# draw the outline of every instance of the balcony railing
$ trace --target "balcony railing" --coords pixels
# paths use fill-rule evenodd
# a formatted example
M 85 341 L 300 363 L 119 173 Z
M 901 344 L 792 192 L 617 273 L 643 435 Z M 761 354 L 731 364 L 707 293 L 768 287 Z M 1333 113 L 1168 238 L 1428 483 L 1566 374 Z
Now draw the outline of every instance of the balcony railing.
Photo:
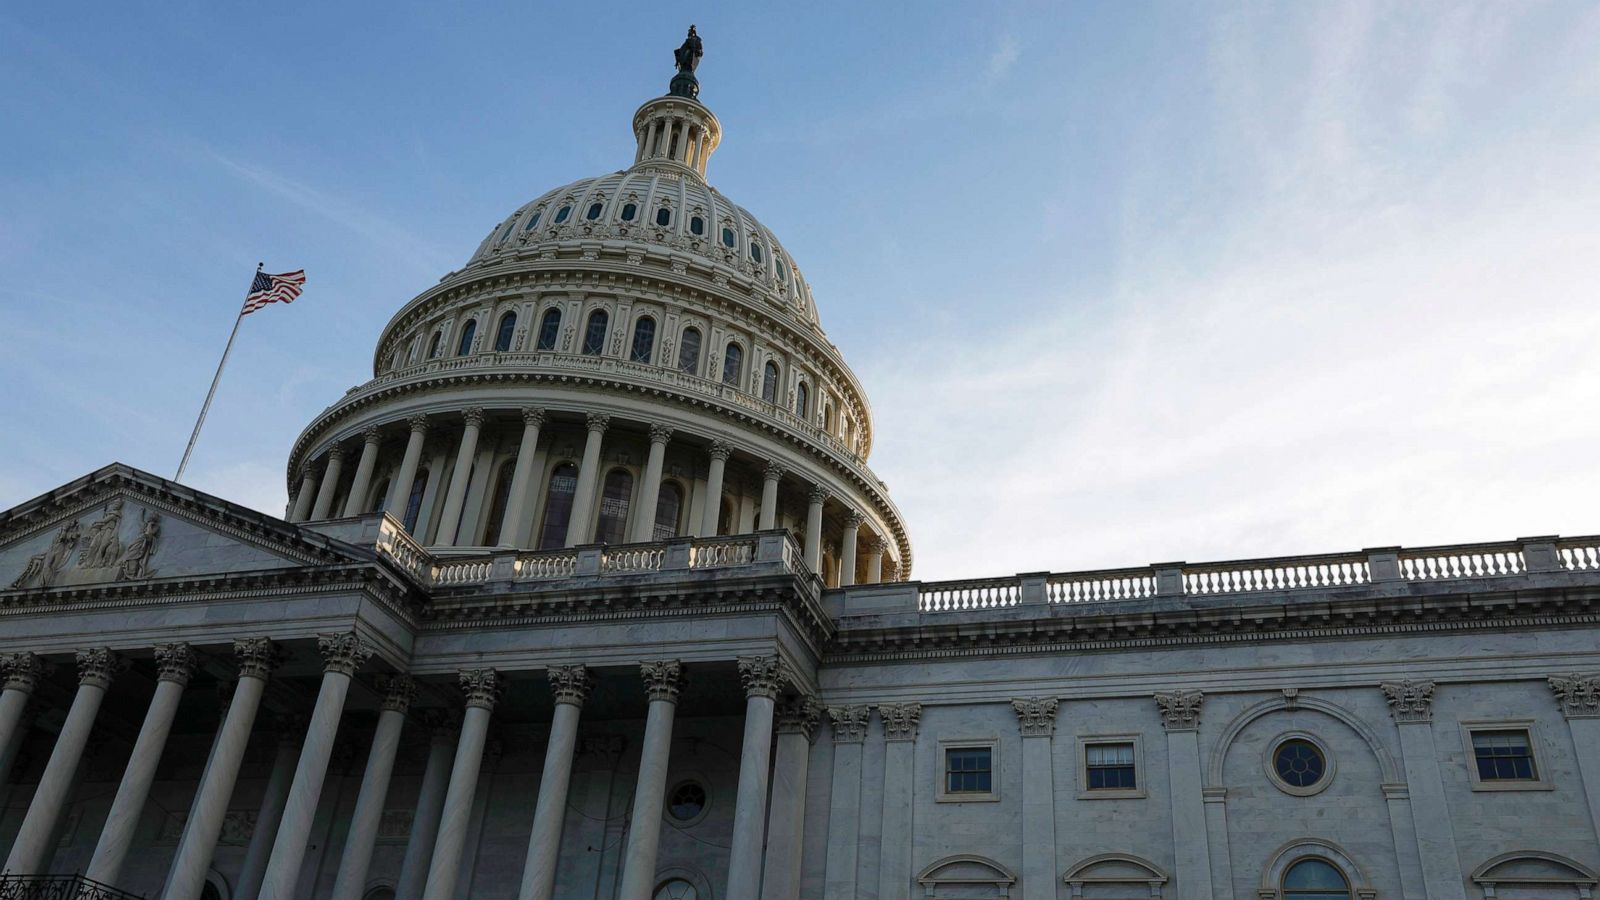
M 144 900 L 144 895 L 131 893 L 78 875 L 20 875 L 2 874 L 0 878 L 0 900 Z
M 1357 552 L 1192 564 L 1182 563 L 1160 564 L 1137 568 L 1069 573 L 1040 573 L 980 579 L 856 586 L 832 593 L 842 599 L 844 612 L 880 612 L 913 608 L 925 613 L 994 609 L 1030 604 L 1094 603 L 1163 597 L 1198 598 L 1266 592 L 1325 592 L 1387 584 L 1499 579 L 1530 574 L 1570 572 L 1600 573 L 1600 536 L 1570 538 L 1540 537 L 1507 542 L 1416 548 L 1384 548 Z

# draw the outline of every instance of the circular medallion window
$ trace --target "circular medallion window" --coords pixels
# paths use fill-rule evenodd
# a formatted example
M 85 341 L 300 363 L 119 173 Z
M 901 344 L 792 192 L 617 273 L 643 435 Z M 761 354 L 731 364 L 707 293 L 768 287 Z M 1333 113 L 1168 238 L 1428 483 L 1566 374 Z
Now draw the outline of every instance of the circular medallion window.
M 1308 734 L 1293 733 L 1280 736 L 1271 743 L 1266 762 L 1269 776 L 1279 789 L 1298 796 L 1309 796 L 1325 790 L 1332 780 L 1334 769 L 1331 756 L 1321 741 Z
M 670 817 L 679 823 L 690 824 L 701 820 L 707 808 L 707 792 L 699 781 L 686 780 L 673 787 L 668 796 L 667 810 Z
M 698 900 L 699 893 L 691 883 L 682 879 L 672 879 L 663 883 L 654 894 L 653 900 Z

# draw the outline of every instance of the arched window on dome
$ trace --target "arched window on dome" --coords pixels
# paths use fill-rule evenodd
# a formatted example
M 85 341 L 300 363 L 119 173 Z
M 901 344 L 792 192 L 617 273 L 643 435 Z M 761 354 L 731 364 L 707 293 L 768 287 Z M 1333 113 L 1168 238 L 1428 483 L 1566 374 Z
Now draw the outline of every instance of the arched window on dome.
M 535 211 L 528 220 L 524 227 L 524 231 L 530 231 L 537 226 L 542 216 L 543 208 Z
M 599 543 L 618 544 L 626 542 L 626 528 L 631 502 L 634 478 L 628 471 L 619 468 L 609 471 L 604 482 L 597 532 L 594 540 Z
M 571 210 L 571 205 L 564 205 L 557 210 L 553 221 L 556 224 L 560 224 L 566 221 L 570 214 Z
M 722 384 L 738 387 L 742 372 L 742 363 L 743 351 L 741 346 L 736 342 L 730 342 L 726 347 L 722 376 Z
M 631 202 L 624 205 L 621 212 L 621 220 L 631 222 L 637 217 L 637 204 Z
M 543 524 L 540 530 L 539 549 L 559 549 L 565 546 L 566 534 L 570 520 L 578 475 L 577 466 L 569 462 L 564 462 L 556 467 L 552 473 L 547 489 Z
M 581 352 L 585 355 L 597 356 L 603 352 L 609 320 L 608 313 L 604 310 L 595 310 L 590 314 L 586 328 L 584 340 Z
M 781 282 L 787 282 L 787 269 L 781 254 L 774 253 L 774 266 L 778 277 Z
M 436 359 L 440 354 L 443 334 L 442 330 L 437 330 L 433 334 L 429 344 L 429 349 L 427 355 L 427 359 Z
M 670 539 L 678 535 L 684 494 L 680 485 L 672 481 L 664 481 L 659 489 L 652 539 L 657 541 Z
M 690 232 L 697 236 L 702 236 L 705 232 L 705 221 L 703 217 L 699 216 L 693 216 L 690 221 Z
M 515 228 L 516 218 L 514 217 L 506 223 L 498 238 L 497 243 L 504 243 L 510 236 Z
M 671 224 L 671 210 L 666 207 L 660 207 L 657 212 L 655 219 L 657 226 L 666 227 Z
M 428 483 L 430 473 L 428 469 L 424 468 L 418 471 L 411 486 L 404 511 L 403 524 L 406 531 L 414 534 L 420 512 L 422 502 Z
M 796 392 L 795 414 L 802 419 L 806 418 L 808 414 L 809 402 L 809 391 L 806 383 L 802 381 L 797 385 Z
M 476 320 L 472 319 L 467 322 L 463 329 L 458 345 L 458 356 L 464 356 L 471 352 L 476 329 Z
M 596 202 L 591 204 L 586 213 L 586 219 L 591 221 L 599 219 L 603 211 L 604 205 L 600 202 Z
M 1282 897 L 1286 900 L 1330 900 L 1334 898 L 1351 898 L 1349 883 L 1342 872 L 1327 861 L 1316 858 L 1307 858 L 1296 863 L 1285 872 L 1282 885 Z
M 678 365 L 680 370 L 693 375 L 698 375 L 700 368 L 700 353 L 702 341 L 701 331 L 694 327 L 684 329 L 680 343 Z
M 546 311 L 542 317 L 536 346 L 537 350 L 545 351 L 555 349 L 559 336 L 561 313 L 559 309 L 553 308 Z
M 728 227 L 723 227 L 721 235 L 722 242 L 726 248 L 733 248 L 736 244 L 736 235 L 732 228 Z
M 750 247 L 750 256 L 753 261 L 760 263 L 763 261 L 763 254 L 760 245 L 752 240 Z
M 516 458 L 504 462 L 499 468 L 493 494 L 482 543 L 485 546 L 496 546 L 500 539 L 500 533 L 506 509 L 508 505 L 511 486 L 514 474 Z M 516 536 L 508 535 L 513 541 Z
M 656 325 L 654 318 L 647 316 L 641 316 L 636 322 L 634 330 L 629 359 L 634 362 L 649 363 L 653 353 Z
M 779 368 L 774 361 L 769 360 L 765 363 L 762 387 L 762 399 L 769 403 L 776 403 L 779 377 Z
M 514 311 L 507 311 L 500 319 L 495 342 L 495 351 L 500 352 L 510 351 L 514 336 L 517 317 Z

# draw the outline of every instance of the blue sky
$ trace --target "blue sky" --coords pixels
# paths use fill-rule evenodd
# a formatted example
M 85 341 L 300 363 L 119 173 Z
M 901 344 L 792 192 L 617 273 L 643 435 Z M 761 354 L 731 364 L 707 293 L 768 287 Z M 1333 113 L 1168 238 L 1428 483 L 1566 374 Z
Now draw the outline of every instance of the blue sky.
M 167 4 L 22 4 L 0 10 L 0 416 L 0 509 L 116 460 L 171 475 L 255 262 L 310 274 L 303 300 L 247 318 L 187 481 L 268 512 L 282 512 L 286 450 L 305 421 L 370 374 L 372 344 L 393 310 L 459 264 L 503 215 L 549 187 L 630 163 L 629 115 L 671 78 L 671 52 L 692 20 L 706 40 L 701 96 L 725 125 L 709 178 L 780 234 L 816 290 L 825 327 L 868 387 L 878 426 L 873 462 L 907 515 L 926 579 L 1600 531 L 1600 303 L 1600 6 L 1590 3 L 637 4 Z

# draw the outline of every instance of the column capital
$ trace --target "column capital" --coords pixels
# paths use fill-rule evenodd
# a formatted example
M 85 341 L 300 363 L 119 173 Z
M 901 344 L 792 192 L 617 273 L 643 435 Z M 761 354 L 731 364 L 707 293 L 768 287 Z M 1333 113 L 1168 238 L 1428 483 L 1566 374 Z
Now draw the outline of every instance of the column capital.
M 1020 734 L 1024 737 L 1053 736 L 1058 708 L 1058 697 L 1042 697 L 1040 698 L 1015 698 L 1010 702 L 1018 718 Z
M 874 533 L 870 532 L 860 538 L 860 549 L 865 554 L 881 553 L 885 550 L 884 540 Z
M 823 504 L 831 497 L 831 493 L 825 488 L 820 485 L 813 485 L 808 492 L 808 500 L 811 505 L 819 505 Z
M 153 649 L 159 670 L 158 681 L 168 681 L 183 685 L 188 684 L 196 666 L 196 656 L 190 644 L 180 642 L 158 645 Z
M 475 427 L 481 426 L 485 418 L 485 412 L 482 407 L 474 406 L 465 408 L 462 412 L 462 415 L 465 425 Z
M 412 415 L 407 419 L 409 430 L 413 433 L 426 434 L 429 429 L 429 420 L 427 415 Z
M 813 694 L 802 694 L 796 697 L 786 698 L 778 703 L 776 709 L 776 730 L 778 734 L 797 733 L 804 735 L 808 742 L 814 741 L 820 720 L 822 709 L 820 702 Z
M 380 443 L 382 438 L 380 428 L 375 425 L 370 425 L 362 430 L 363 442 L 369 444 L 376 444 Z
M 352 632 L 317 635 L 319 653 L 324 657 L 324 670 L 331 673 L 335 672 L 346 675 L 353 675 L 371 656 L 373 651 L 362 642 L 356 633 Z
M 731 455 L 733 447 L 730 444 L 720 439 L 713 439 L 710 444 L 709 455 L 712 459 L 726 461 Z
M 1182 689 L 1173 691 L 1155 692 L 1154 698 L 1161 715 L 1164 729 L 1169 732 L 1190 731 L 1198 730 L 1202 705 L 1204 698 L 1203 691 L 1192 689 Z
M 4 689 L 32 693 L 42 672 L 42 664 L 36 654 L 25 651 L 0 656 L 0 670 L 4 676 Z
M 683 685 L 683 673 L 680 660 L 670 660 L 649 661 L 641 663 L 641 674 L 649 701 L 660 700 L 675 703 Z
M 345 448 L 339 444 L 333 444 L 327 451 L 326 456 L 329 464 L 337 460 L 342 461 L 346 454 Z
M 871 707 L 864 704 L 839 707 L 829 707 L 827 711 L 830 719 L 832 736 L 835 744 L 848 743 L 860 743 L 864 741 L 870 719 Z
M 1431 704 L 1436 683 L 1431 680 L 1414 681 L 1410 679 L 1404 679 L 1396 682 L 1385 682 L 1380 684 L 1393 717 L 1397 724 L 1416 723 L 1431 722 Z
M 844 527 L 851 529 L 859 529 L 861 525 L 865 523 L 866 517 L 861 513 L 854 509 L 848 509 L 844 517 L 843 522 Z
M 607 414 L 597 413 L 589 413 L 586 417 L 586 421 L 587 427 L 590 432 L 597 432 L 604 433 L 608 428 L 611 417 Z
M 461 669 L 458 676 L 460 688 L 463 692 L 466 705 L 492 711 L 503 689 L 497 672 L 494 668 Z
M 593 684 L 586 665 L 577 664 L 564 666 L 553 666 L 547 669 L 546 675 L 550 685 L 554 701 L 558 704 L 568 704 L 581 707 L 592 692 Z
M 878 704 L 878 711 L 884 727 L 886 741 L 914 741 L 918 733 L 922 703 L 902 703 Z
M 649 433 L 649 438 L 652 443 L 658 443 L 665 444 L 669 442 L 673 436 L 675 430 L 671 427 L 660 423 L 655 423 L 650 426 Z
M 1600 718 L 1600 673 L 1551 676 L 1547 679 L 1565 718 L 1571 719 Z
M 377 686 L 384 694 L 382 709 L 405 714 L 418 694 L 418 685 L 409 675 L 402 674 L 382 675 L 376 679 Z
M 787 470 L 783 465 L 773 461 L 769 461 L 765 464 L 764 471 L 765 480 L 772 481 L 779 481 L 786 474 Z
M 538 427 L 543 425 L 546 420 L 547 414 L 543 408 L 535 407 L 522 407 L 521 414 L 525 426 L 531 426 Z
M 235 639 L 234 644 L 234 653 L 239 666 L 239 676 L 257 678 L 265 680 L 281 661 L 276 647 L 270 638 L 258 637 L 257 638 Z
M 122 660 L 107 647 L 81 649 L 75 653 L 80 685 L 89 685 L 103 688 L 108 688 L 113 677 L 122 667 Z
M 766 697 L 770 699 L 776 698 L 778 692 L 788 679 L 787 667 L 778 655 L 770 656 L 742 656 L 736 659 L 741 682 L 748 697 Z

